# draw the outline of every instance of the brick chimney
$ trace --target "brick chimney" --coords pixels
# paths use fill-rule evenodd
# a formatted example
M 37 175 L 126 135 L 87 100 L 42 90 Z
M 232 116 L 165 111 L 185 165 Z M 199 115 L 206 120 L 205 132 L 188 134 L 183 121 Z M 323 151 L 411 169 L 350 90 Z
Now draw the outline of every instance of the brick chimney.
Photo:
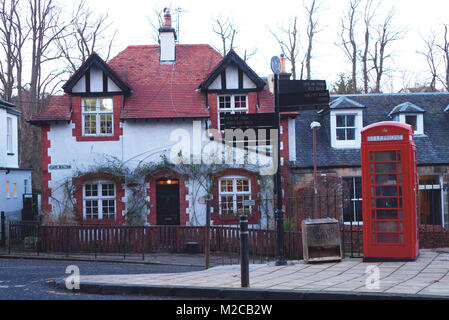
M 163 26 L 159 29 L 160 37 L 160 63 L 176 63 L 176 32 L 172 25 L 170 10 L 169 8 L 165 8 L 163 18 Z
M 281 80 L 290 80 L 291 74 L 286 72 L 286 62 L 287 60 L 284 54 L 281 54 L 280 57 L 280 63 L 281 67 L 280 70 L 280 74 L 279 76 Z

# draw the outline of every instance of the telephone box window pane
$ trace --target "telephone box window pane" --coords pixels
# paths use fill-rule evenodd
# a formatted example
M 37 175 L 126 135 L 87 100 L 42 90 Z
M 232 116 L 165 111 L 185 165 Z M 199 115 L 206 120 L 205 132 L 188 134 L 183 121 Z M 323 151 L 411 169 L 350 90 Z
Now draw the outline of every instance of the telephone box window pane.
M 378 161 L 396 161 L 396 151 L 382 151 L 378 152 L 375 152 L 375 160 Z
M 376 195 L 379 196 L 397 196 L 398 190 L 399 189 L 395 186 L 384 186 L 380 187 L 376 187 Z
M 397 219 L 398 217 L 397 210 L 377 210 L 377 219 L 381 220 L 390 219 Z
M 397 232 L 398 230 L 398 226 L 399 226 L 398 222 L 393 222 L 389 221 L 387 222 L 377 222 L 376 224 L 378 233 L 379 232 Z
M 379 208 L 398 208 L 398 199 L 396 198 L 379 198 L 381 199 L 376 199 L 376 207 Z
M 376 185 L 396 185 L 397 183 L 397 176 L 395 175 L 376 175 Z
M 396 173 L 396 163 L 376 163 L 376 173 Z
M 390 234 L 378 233 L 377 236 L 378 243 L 399 243 L 399 234 Z

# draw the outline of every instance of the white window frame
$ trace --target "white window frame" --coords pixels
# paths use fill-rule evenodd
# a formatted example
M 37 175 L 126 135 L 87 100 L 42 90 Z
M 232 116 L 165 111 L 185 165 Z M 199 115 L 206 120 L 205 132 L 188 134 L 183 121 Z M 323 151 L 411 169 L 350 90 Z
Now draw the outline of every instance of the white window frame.
M 114 182 L 106 180 L 100 180 L 98 181 L 91 181 L 84 183 L 83 188 L 83 219 L 86 221 L 99 221 L 103 220 L 103 200 L 114 200 L 114 218 L 106 220 L 116 220 L 117 216 L 116 186 Z M 98 201 L 98 219 L 87 219 L 86 201 Z M 114 196 L 103 196 L 102 193 L 103 184 L 114 185 Z M 86 185 L 97 185 L 97 196 L 86 196 Z
M 13 153 L 13 122 L 11 117 L 7 117 L 6 119 L 7 123 L 7 130 L 6 139 L 7 153 Z
M 360 148 L 361 144 L 361 131 L 363 127 L 363 110 L 332 110 L 330 114 L 331 132 L 331 144 L 333 148 Z M 337 116 L 346 116 L 351 115 L 355 116 L 354 125 L 355 123 L 355 140 L 337 140 Z
M 251 178 L 243 176 L 223 176 L 218 181 L 218 191 L 219 209 L 219 213 L 222 217 L 222 206 L 221 196 L 232 196 L 233 198 L 233 216 L 238 217 L 239 217 L 239 213 L 236 211 L 238 210 L 237 205 L 237 196 L 246 196 L 249 198 L 245 200 L 252 200 L 251 187 Z M 221 188 L 221 182 L 224 180 L 232 180 L 233 188 L 232 192 L 222 191 Z M 244 191 L 240 192 L 237 191 L 237 180 L 244 180 L 248 181 L 248 191 Z M 247 206 L 249 210 L 249 215 L 253 214 L 252 213 L 252 206 Z M 232 216 L 232 215 L 223 215 L 226 216 Z
M 247 113 L 249 112 L 248 101 L 248 95 L 246 94 L 233 94 L 235 95 L 227 94 L 217 95 L 217 116 L 218 130 L 222 130 L 221 129 L 220 117 L 221 113 L 227 113 L 234 114 L 238 112 L 239 113 Z M 239 108 L 235 107 L 235 99 L 237 96 L 240 97 L 245 97 L 246 99 L 245 108 Z M 226 108 L 224 109 L 220 108 L 220 98 L 222 98 L 223 97 L 230 97 L 231 99 L 230 104 L 230 108 Z
M 416 116 L 417 118 L 417 130 L 414 131 L 414 134 L 417 135 L 424 135 L 424 129 L 423 118 L 423 114 L 421 113 L 403 113 L 399 114 L 399 122 L 406 124 L 406 116 Z
M 440 190 L 441 194 L 441 205 L 442 227 L 444 227 L 446 223 L 445 218 L 444 198 L 444 194 L 443 177 L 440 175 L 433 175 L 434 176 L 438 176 L 439 178 L 439 184 L 437 185 L 427 185 L 419 184 L 419 176 L 418 179 L 418 190 Z M 432 175 L 428 175 L 431 176 L 433 176 Z
M 106 137 L 114 135 L 114 116 L 113 97 L 85 97 L 81 99 L 82 119 L 82 130 L 83 136 L 92 137 L 98 137 L 96 136 L 102 137 L 102 136 Z M 94 115 L 96 119 L 96 134 L 87 134 L 85 130 L 86 130 L 85 125 L 85 115 Z M 101 115 L 111 115 L 111 133 L 101 133 Z M 84 99 L 96 99 L 96 111 L 85 111 Z M 110 99 L 112 103 L 112 111 L 101 111 L 100 100 L 103 99 Z

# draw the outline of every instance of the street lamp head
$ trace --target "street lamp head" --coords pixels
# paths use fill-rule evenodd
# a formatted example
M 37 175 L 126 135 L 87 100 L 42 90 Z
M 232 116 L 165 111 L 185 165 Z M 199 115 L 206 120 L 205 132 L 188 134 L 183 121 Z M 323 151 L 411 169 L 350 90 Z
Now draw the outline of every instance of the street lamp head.
M 310 126 L 310 127 L 312 130 L 319 129 L 321 128 L 321 124 L 318 122 L 315 121 L 311 123 Z

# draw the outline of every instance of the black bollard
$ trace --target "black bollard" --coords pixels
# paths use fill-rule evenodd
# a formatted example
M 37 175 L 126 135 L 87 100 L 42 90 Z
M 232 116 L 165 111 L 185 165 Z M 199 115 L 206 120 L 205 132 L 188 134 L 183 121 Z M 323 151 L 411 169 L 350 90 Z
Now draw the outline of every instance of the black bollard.
M 240 218 L 240 243 L 241 277 L 241 285 L 244 289 L 249 287 L 249 245 L 248 220 L 248 216 L 242 215 Z
M 280 209 L 276 210 L 275 215 L 277 231 L 276 235 L 277 239 L 276 254 L 276 260 L 277 258 L 275 265 L 278 266 L 282 266 L 287 264 L 284 253 L 284 210 L 278 210 Z

